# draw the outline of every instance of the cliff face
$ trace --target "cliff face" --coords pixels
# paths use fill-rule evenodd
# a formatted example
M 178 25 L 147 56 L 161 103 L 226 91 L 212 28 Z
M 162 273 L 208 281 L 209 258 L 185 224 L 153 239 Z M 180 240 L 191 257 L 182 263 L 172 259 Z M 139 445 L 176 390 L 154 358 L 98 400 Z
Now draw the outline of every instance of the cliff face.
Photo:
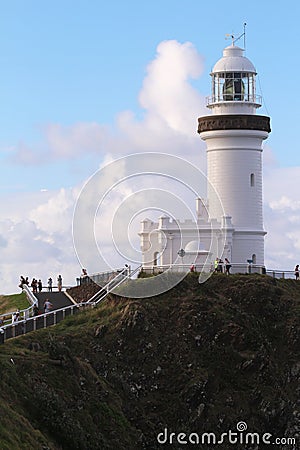
M 197 274 L 189 274 L 177 287 L 162 295 L 148 299 L 132 300 L 112 296 L 96 309 L 71 317 L 56 327 L 34 333 L 8 342 L 0 348 L 1 396 L 0 449 L 154 449 L 163 447 L 175 449 L 188 448 L 215 449 L 264 449 L 266 444 L 249 440 L 246 444 L 246 434 L 237 433 L 239 439 L 234 447 L 227 439 L 229 430 L 237 432 L 237 423 L 245 422 L 248 433 L 271 434 L 270 443 L 277 438 L 294 438 L 300 424 L 299 403 L 300 349 L 299 328 L 300 284 L 292 280 L 274 280 L 268 277 L 253 275 L 215 275 L 204 284 L 198 285 Z M 202 433 L 214 433 L 217 440 L 225 433 L 222 443 L 213 442 L 213 436 L 203 438 Z M 275 448 L 296 449 L 296 445 L 277 444 Z

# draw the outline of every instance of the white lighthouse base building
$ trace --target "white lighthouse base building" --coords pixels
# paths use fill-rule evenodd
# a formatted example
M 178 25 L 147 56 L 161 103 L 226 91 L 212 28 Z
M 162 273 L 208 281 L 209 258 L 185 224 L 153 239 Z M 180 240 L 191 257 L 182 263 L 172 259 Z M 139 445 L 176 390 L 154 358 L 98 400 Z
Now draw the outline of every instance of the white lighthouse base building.
M 230 216 L 223 216 L 220 221 L 209 217 L 207 213 L 200 216 L 201 209 L 207 211 L 199 206 L 204 204 L 203 200 L 197 198 L 197 221 L 187 220 L 173 220 L 167 216 L 159 216 L 158 223 L 146 218 L 142 222 L 141 230 L 139 234 L 143 259 L 142 262 L 143 272 L 156 273 L 167 270 L 171 265 L 174 270 L 190 271 L 193 267 L 195 271 L 214 272 L 216 258 L 221 259 L 225 265 L 225 258 L 229 259 L 231 266 L 230 273 L 247 272 L 255 272 L 264 273 L 264 232 L 259 236 L 254 232 L 235 229 Z

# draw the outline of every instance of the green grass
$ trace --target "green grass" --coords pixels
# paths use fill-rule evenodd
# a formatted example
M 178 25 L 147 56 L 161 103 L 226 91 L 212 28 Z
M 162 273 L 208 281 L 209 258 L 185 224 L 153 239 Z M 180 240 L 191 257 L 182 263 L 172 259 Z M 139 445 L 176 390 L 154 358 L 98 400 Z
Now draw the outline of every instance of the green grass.
M 16 310 L 16 309 L 20 309 L 20 310 L 28 308 L 31 305 L 28 301 L 25 293 L 18 293 L 20 294 L 5 295 L 1 295 L 0 298 L 0 314 L 3 314 L 12 312 Z

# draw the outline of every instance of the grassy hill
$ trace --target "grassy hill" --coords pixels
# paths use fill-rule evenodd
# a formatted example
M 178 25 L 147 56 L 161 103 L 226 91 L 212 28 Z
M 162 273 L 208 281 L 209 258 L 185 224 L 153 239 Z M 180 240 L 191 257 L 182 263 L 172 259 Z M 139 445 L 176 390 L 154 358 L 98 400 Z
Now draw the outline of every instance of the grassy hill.
M 12 312 L 16 310 L 17 309 L 21 309 L 19 310 L 25 309 L 30 306 L 30 305 L 26 297 L 25 293 L 18 293 L 20 294 L 4 295 L 0 295 L 0 314 L 3 314 Z
M 163 446 L 157 442 L 157 435 L 166 429 L 175 433 L 197 433 L 214 432 L 219 436 L 230 429 L 236 431 L 236 424 L 241 421 L 247 422 L 249 432 L 270 433 L 275 437 L 293 437 L 299 428 L 300 418 L 298 408 L 300 371 L 299 356 L 300 341 L 299 334 L 300 285 L 295 280 L 276 280 L 269 277 L 256 275 L 215 275 L 199 286 L 196 274 L 189 274 L 177 287 L 157 297 L 135 300 L 120 298 L 112 295 L 96 309 L 70 317 L 57 326 L 29 334 L 6 342 L 0 349 L 0 446 L 1 450 L 92 449 L 157 449 Z M 183 445 L 176 441 L 162 447 L 174 449 L 193 448 L 227 450 L 232 445 Z M 251 444 L 236 444 L 234 448 L 244 450 L 264 449 Z M 274 448 L 293 449 L 283 445 Z

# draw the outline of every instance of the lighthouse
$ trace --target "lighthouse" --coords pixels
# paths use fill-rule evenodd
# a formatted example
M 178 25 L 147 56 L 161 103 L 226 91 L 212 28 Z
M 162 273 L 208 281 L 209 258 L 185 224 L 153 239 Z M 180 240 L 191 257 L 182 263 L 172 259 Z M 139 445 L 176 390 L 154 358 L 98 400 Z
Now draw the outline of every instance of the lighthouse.
M 259 266 L 264 266 L 264 237 L 266 233 L 263 223 L 262 145 L 270 131 L 270 117 L 256 114 L 257 109 L 261 107 L 261 97 L 256 94 L 256 71 L 254 65 L 244 54 L 244 50 L 233 43 L 223 50 L 223 55 L 214 66 L 211 73 L 211 95 L 207 100 L 207 106 L 211 111 L 210 115 L 203 116 L 198 119 L 198 132 L 202 140 L 206 142 L 208 188 L 207 197 L 210 216 L 228 225 L 227 236 L 227 254 L 234 264 L 250 262 Z M 220 201 L 215 201 L 215 192 L 217 193 Z
M 263 223 L 263 194 L 262 161 L 263 143 L 270 132 L 270 118 L 256 113 L 262 104 L 261 97 L 256 91 L 256 70 L 253 64 L 244 54 L 244 50 L 233 42 L 223 50 L 223 55 L 215 64 L 211 73 L 211 94 L 207 99 L 207 107 L 211 114 L 198 118 L 198 133 L 206 145 L 207 165 L 207 188 L 204 197 L 200 196 L 196 200 L 196 221 L 174 219 L 164 214 L 156 223 L 146 218 L 142 223 L 140 235 L 143 268 L 152 272 L 164 270 L 172 266 L 174 270 L 185 263 L 192 261 L 198 271 L 206 271 L 213 267 L 216 258 L 227 259 L 232 263 L 231 273 L 249 271 L 264 272 L 264 238 L 266 234 Z

